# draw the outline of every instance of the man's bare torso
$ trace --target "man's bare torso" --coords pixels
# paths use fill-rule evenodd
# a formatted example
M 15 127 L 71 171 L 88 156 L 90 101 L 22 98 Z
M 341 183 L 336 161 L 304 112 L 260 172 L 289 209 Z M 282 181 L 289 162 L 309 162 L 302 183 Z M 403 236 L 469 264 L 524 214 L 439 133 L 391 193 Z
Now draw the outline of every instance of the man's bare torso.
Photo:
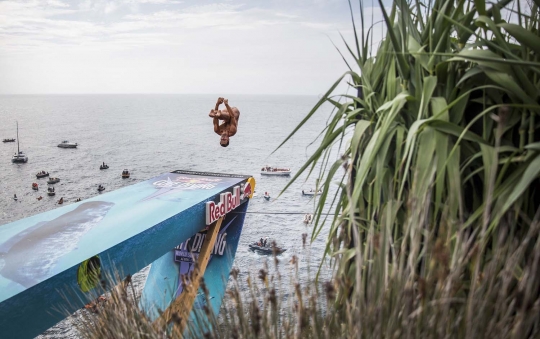
M 240 114 L 239 110 L 235 107 L 231 107 L 234 117 L 236 121 L 233 123 L 231 123 L 231 118 L 229 113 L 225 110 L 218 110 L 216 117 L 224 122 L 219 125 L 218 131 L 215 132 L 220 135 L 224 132 L 228 130 L 228 136 L 234 136 L 237 131 L 237 126 Z

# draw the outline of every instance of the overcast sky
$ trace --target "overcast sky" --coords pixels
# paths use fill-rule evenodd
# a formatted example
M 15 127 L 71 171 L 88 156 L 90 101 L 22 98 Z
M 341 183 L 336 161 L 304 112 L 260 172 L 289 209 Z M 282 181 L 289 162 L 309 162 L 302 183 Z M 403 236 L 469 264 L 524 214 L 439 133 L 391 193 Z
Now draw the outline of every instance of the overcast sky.
M 339 32 L 350 38 L 351 27 L 347 0 L 267 0 L 221 1 L 192 0 L 178 1 L 156 0 L 102 0 L 64 1 L 58 0 L 0 1 L 0 94 L 127 93 L 219 93 L 248 94 L 322 94 L 347 69 L 331 42 L 340 43 Z

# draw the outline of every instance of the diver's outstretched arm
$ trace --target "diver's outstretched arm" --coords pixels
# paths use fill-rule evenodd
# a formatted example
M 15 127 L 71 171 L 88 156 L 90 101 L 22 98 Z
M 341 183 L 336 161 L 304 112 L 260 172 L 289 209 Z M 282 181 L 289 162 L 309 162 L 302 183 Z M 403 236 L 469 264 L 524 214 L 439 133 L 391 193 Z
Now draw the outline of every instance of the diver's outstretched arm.
M 224 101 L 223 101 L 232 120 L 233 116 L 235 119 L 235 117 L 231 108 L 228 103 L 228 99 L 224 99 Z
M 213 119 L 214 131 L 216 134 L 221 135 L 221 130 L 219 124 L 219 119 L 215 117 Z
M 228 99 L 224 99 L 224 103 L 227 109 L 229 117 L 229 136 L 232 136 L 236 134 L 238 121 L 236 116 L 232 110 L 228 103 Z

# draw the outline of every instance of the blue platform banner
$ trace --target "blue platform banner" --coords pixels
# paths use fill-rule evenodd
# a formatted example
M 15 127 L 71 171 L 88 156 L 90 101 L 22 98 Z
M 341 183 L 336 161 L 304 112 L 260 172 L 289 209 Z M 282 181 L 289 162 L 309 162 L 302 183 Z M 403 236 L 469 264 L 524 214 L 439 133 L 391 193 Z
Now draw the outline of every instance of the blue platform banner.
M 0 337 L 5 338 L 32 338 L 64 318 L 67 312 L 72 312 L 87 303 L 89 293 L 95 292 L 97 286 L 102 286 L 107 275 L 121 272 L 126 275 L 135 273 L 168 253 L 173 253 L 174 248 L 190 239 L 192 246 L 199 232 L 204 231 L 208 220 L 208 205 L 225 204 L 224 210 L 245 210 L 250 194 L 246 194 L 254 185 L 253 179 L 246 175 L 185 171 L 180 170 L 160 175 L 145 181 L 85 200 L 0 226 Z M 211 219 L 221 213 L 214 210 Z

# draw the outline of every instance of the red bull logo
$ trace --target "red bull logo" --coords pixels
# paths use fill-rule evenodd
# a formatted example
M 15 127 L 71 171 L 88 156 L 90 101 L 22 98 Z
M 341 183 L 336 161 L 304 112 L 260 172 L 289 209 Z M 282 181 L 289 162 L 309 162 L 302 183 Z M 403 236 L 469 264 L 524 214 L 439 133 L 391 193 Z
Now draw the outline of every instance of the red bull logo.
M 248 181 L 240 186 L 235 186 L 232 192 L 225 192 L 220 194 L 220 199 L 218 203 L 211 201 L 206 203 L 206 225 L 210 225 L 219 219 L 239 206 L 244 199 L 251 198 L 254 192 L 254 185 L 255 183 L 253 178 L 249 178 Z
M 217 204 L 212 201 L 206 203 L 206 224 L 209 225 L 233 210 L 240 205 L 241 200 L 240 186 L 235 186 L 232 193 L 230 192 L 220 193 L 220 200 Z

